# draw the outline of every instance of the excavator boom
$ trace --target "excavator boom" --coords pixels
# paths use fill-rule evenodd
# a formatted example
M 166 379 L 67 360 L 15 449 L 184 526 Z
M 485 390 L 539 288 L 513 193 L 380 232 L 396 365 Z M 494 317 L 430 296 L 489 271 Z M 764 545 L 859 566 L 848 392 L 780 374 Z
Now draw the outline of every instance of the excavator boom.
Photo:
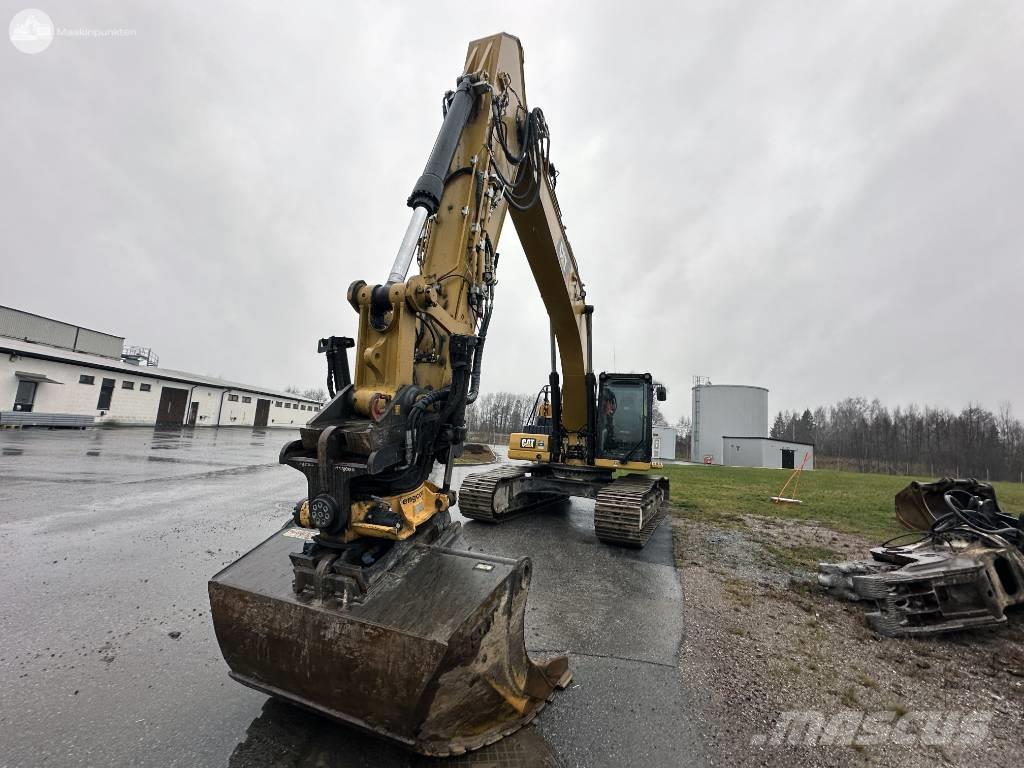
M 212 578 L 209 587 L 214 628 L 233 678 L 249 686 L 432 755 L 455 754 L 490 743 L 526 724 L 570 677 L 564 656 L 539 664 L 528 658 L 524 638 L 525 605 L 533 566 L 527 558 L 511 560 L 458 549 L 458 530 L 448 511 L 457 499 L 450 486 L 452 467 L 466 437 L 464 413 L 479 391 L 482 361 L 497 280 L 498 244 L 505 215 L 510 210 L 550 317 L 563 362 L 566 407 L 560 414 L 556 396 L 554 419 L 565 427 L 555 452 L 585 464 L 592 444 L 593 376 L 588 363 L 589 310 L 554 194 L 554 169 L 548 158 L 549 131 L 542 111 L 527 108 L 520 42 L 504 33 L 472 42 L 455 90 L 445 95 L 442 127 L 427 162 L 408 199 L 411 219 L 385 283 L 353 282 L 346 297 L 359 318 L 358 338 L 331 336 L 321 340 L 332 399 L 281 452 L 280 462 L 303 473 L 308 491 L 287 526 Z M 436 463 L 444 466 L 443 478 L 430 479 Z

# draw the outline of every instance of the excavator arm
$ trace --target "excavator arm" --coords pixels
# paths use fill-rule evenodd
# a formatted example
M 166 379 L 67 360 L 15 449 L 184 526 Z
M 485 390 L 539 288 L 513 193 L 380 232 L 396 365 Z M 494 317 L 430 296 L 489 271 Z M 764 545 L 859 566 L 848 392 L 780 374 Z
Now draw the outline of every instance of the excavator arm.
M 562 222 L 554 187 L 555 175 L 549 172 L 541 175 L 539 193 L 533 206 L 512 209 L 512 219 L 551 322 L 551 357 L 552 437 L 551 452 L 553 461 L 564 460 L 568 463 L 592 463 L 594 454 L 593 425 L 594 401 L 596 384 L 592 366 L 592 347 L 591 340 L 593 307 L 585 302 L 586 292 Z M 561 361 L 562 375 L 560 380 L 557 372 L 556 357 Z
M 413 213 L 390 272 L 384 282 L 355 281 L 346 296 L 359 318 L 358 338 L 326 337 L 318 345 L 327 358 L 330 401 L 281 452 L 280 461 L 304 473 L 308 494 L 295 508 L 292 523 L 210 579 L 213 625 L 233 678 L 244 684 L 428 754 L 455 754 L 489 744 L 529 722 L 570 676 L 564 656 L 538 665 L 527 656 L 524 637 L 525 605 L 533 566 L 527 558 L 512 560 L 454 548 L 460 526 L 450 519 L 452 465 L 466 438 L 464 411 L 479 391 L 488 326 L 495 301 L 500 231 L 509 208 L 547 309 L 563 367 L 564 383 L 552 371 L 553 417 L 567 460 L 586 461 L 593 387 L 588 338 L 590 312 L 554 194 L 555 171 L 548 158 L 549 132 L 542 111 L 527 108 L 521 45 L 516 37 L 502 34 L 472 42 L 456 89 L 444 96 L 444 121 L 427 163 L 407 202 Z M 446 467 L 440 485 L 429 478 L 437 460 Z
M 403 539 L 454 501 L 449 485 L 452 465 L 465 439 L 464 412 L 479 392 L 488 327 L 495 301 L 499 255 L 497 249 L 505 216 L 509 209 L 552 324 L 552 359 L 556 346 L 562 362 L 562 380 L 552 365 L 553 457 L 584 464 L 592 455 L 594 379 L 589 361 L 590 311 L 554 193 L 555 173 L 548 156 L 550 136 L 543 112 L 527 107 L 521 44 L 516 37 L 502 34 L 472 42 L 456 89 L 444 97 L 444 121 L 426 165 L 408 199 L 412 217 L 385 283 L 354 282 L 347 291 L 348 301 L 359 314 L 358 339 L 324 339 L 320 347 L 335 350 L 328 382 L 334 398 L 301 432 L 301 439 L 285 448 L 281 460 L 305 473 L 309 487 L 308 502 L 295 514 L 298 525 L 319 530 L 320 543 L 342 545 L 363 537 Z M 436 459 L 447 467 L 441 487 L 427 480 Z M 355 348 L 353 380 L 338 362 L 353 344 Z M 408 274 L 414 260 L 419 273 Z M 339 463 L 351 471 L 337 473 Z

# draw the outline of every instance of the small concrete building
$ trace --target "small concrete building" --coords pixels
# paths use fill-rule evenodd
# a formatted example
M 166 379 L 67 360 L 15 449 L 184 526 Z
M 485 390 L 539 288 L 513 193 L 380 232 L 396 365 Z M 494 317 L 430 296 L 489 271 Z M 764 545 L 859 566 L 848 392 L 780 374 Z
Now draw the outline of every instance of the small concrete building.
M 739 466 L 794 469 L 802 466 L 809 470 L 814 468 L 814 446 L 810 444 L 767 437 L 745 437 L 723 436 L 723 451 L 724 463 L 729 466 Z
M 0 426 L 88 426 L 100 423 L 134 425 L 251 426 L 295 427 L 306 423 L 321 406 L 315 400 L 271 389 L 144 364 L 156 360 L 147 350 L 125 349 L 123 338 L 0 306 Z
M 669 426 L 659 425 L 653 426 L 653 443 L 652 452 L 654 460 L 675 460 L 676 456 L 676 442 L 677 432 L 675 428 Z

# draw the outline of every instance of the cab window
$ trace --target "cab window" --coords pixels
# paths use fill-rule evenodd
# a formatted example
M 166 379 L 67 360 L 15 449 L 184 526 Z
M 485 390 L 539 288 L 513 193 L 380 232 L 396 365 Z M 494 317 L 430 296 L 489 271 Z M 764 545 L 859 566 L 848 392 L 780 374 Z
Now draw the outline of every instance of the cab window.
M 598 456 L 622 460 L 627 457 L 634 460 L 643 458 L 646 454 L 645 445 L 649 420 L 646 390 L 642 382 L 606 382 L 600 391 L 598 409 Z

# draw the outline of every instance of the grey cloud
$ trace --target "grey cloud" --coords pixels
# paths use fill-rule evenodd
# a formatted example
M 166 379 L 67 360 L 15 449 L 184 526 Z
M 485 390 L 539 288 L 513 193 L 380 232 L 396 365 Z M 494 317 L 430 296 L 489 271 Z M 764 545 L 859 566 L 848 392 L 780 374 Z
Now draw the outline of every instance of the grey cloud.
M 8 163 L 0 206 L 5 242 L 0 302 L 107 330 L 156 347 L 166 365 L 274 386 L 319 384 L 322 364 L 313 351 L 318 336 L 356 331 L 343 291 L 353 279 L 383 279 L 408 217 L 403 202 L 438 128 L 440 96 L 458 74 L 468 40 L 505 29 L 524 41 L 529 101 L 544 108 L 553 130 L 552 156 L 560 170 L 559 197 L 596 314 L 598 367 L 652 371 L 672 388 L 669 417 L 688 412 L 691 375 L 771 387 L 773 408 L 804 407 L 850 394 L 952 406 L 1021 399 L 1016 345 L 1022 277 L 1018 208 L 1024 182 L 1024 110 L 1017 95 L 1024 78 L 1024 7 L 1015 2 L 793 2 L 487 5 L 466 13 L 466 4 L 310 3 L 288 10 L 278 3 L 51 2 L 44 8 L 59 26 L 130 27 L 138 33 L 127 39 L 59 39 L 44 53 L 30 57 L 0 45 L 0 134 Z M 502 269 L 483 388 L 531 391 L 545 380 L 547 323 L 511 225 L 501 243 Z M 947 353 L 958 362 L 943 366 L 923 358 Z M 22 6 L 2 3 L 9 16 Z

